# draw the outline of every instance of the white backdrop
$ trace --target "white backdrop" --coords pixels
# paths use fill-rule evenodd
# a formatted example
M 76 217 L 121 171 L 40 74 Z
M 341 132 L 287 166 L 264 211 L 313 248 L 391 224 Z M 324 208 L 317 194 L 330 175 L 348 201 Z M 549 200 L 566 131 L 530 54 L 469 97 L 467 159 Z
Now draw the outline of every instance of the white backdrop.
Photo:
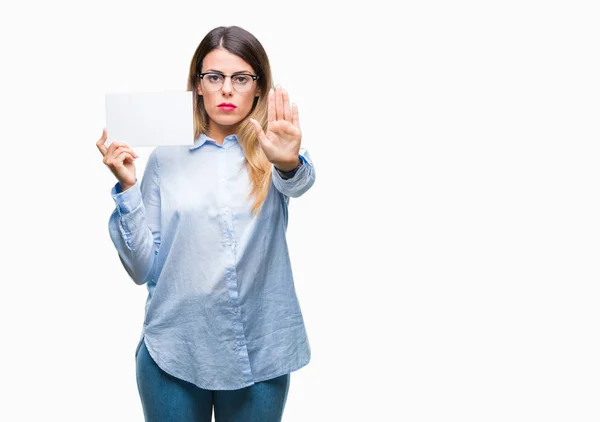
M 270 55 L 275 82 L 283 84 L 299 107 L 304 146 L 310 151 L 317 173 L 316 183 L 305 196 L 291 200 L 288 237 L 297 290 L 312 348 L 311 364 L 292 374 L 284 421 L 298 421 L 580 421 L 600 420 L 599 269 L 600 237 L 598 184 L 600 83 L 598 11 L 592 1 L 414 2 L 385 6 L 383 1 L 352 3 L 258 1 L 194 2 L 103 1 L 95 2 L 25 2 L 0 9 L 1 64 L 3 255 L 1 269 L 0 421 L 144 421 L 135 381 L 134 351 L 142 325 L 146 286 L 135 286 L 122 267 L 108 234 L 108 219 L 115 205 L 109 193 L 115 181 L 95 146 L 105 123 L 104 92 L 185 90 L 189 62 L 201 38 L 216 25 L 240 25 L 255 34 Z M 137 175 L 141 177 L 150 148 L 138 148 Z

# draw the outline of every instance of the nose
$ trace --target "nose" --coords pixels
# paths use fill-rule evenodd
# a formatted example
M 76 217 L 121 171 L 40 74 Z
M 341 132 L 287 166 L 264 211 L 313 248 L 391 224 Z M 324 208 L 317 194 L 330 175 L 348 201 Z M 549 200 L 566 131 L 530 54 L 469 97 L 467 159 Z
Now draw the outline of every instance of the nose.
M 223 82 L 222 90 L 223 94 L 227 95 L 231 95 L 231 94 L 233 90 L 231 77 L 227 76 L 226 76 Z

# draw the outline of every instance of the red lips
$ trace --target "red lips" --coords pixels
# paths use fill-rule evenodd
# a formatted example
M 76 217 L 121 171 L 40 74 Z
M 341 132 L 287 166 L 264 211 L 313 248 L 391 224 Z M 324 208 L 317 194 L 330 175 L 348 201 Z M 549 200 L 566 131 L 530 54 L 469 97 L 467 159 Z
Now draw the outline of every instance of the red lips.
M 218 105 L 219 108 L 223 107 L 224 108 L 236 108 L 236 106 L 234 104 L 230 103 L 222 103 Z

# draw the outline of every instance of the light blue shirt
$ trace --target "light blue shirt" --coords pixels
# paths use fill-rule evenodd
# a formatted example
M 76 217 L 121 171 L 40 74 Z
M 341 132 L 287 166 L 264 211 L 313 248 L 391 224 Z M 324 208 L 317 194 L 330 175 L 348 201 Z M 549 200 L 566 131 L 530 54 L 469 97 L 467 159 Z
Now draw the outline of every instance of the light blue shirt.
M 300 369 L 310 361 L 311 351 L 294 285 L 286 238 L 289 198 L 303 195 L 315 182 L 315 171 L 308 151 L 302 148 L 299 154 L 303 164 L 292 178 L 284 180 L 274 168 L 267 197 L 259 214 L 252 218 L 250 211 L 254 198 L 247 199 L 251 186 L 243 152 L 235 134 L 226 137 L 222 146 L 202 133 L 193 146 L 176 146 L 156 147 L 149 156 L 142 180 L 123 193 L 118 182 L 111 191 L 117 206 L 109 219 L 109 232 L 124 267 L 135 283 L 147 285 L 148 290 L 142 334 L 136 353 L 143 340 L 155 362 L 167 373 L 205 389 L 216 390 L 238 389 Z

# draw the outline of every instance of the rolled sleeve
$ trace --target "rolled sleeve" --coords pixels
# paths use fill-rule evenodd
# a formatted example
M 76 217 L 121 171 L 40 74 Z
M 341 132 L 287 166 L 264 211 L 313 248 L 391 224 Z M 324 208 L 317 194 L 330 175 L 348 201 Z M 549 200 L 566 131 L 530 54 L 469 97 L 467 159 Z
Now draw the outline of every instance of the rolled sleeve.
M 283 179 L 273 164 L 272 169 L 272 177 L 273 183 L 279 192 L 288 197 L 298 197 L 305 193 L 314 184 L 315 178 L 315 170 L 310 155 L 306 149 L 301 149 L 300 151 L 299 158 L 303 164 L 292 178 L 287 179 Z
M 141 192 L 140 185 L 138 181 L 136 181 L 135 185 L 123 192 L 120 183 L 117 183 L 112 189 L 111 194 L 116 204 L 118 212 L 122 216 L 127 214 L 135 210 L 141 206 L 142 202 L 142 197 Z

